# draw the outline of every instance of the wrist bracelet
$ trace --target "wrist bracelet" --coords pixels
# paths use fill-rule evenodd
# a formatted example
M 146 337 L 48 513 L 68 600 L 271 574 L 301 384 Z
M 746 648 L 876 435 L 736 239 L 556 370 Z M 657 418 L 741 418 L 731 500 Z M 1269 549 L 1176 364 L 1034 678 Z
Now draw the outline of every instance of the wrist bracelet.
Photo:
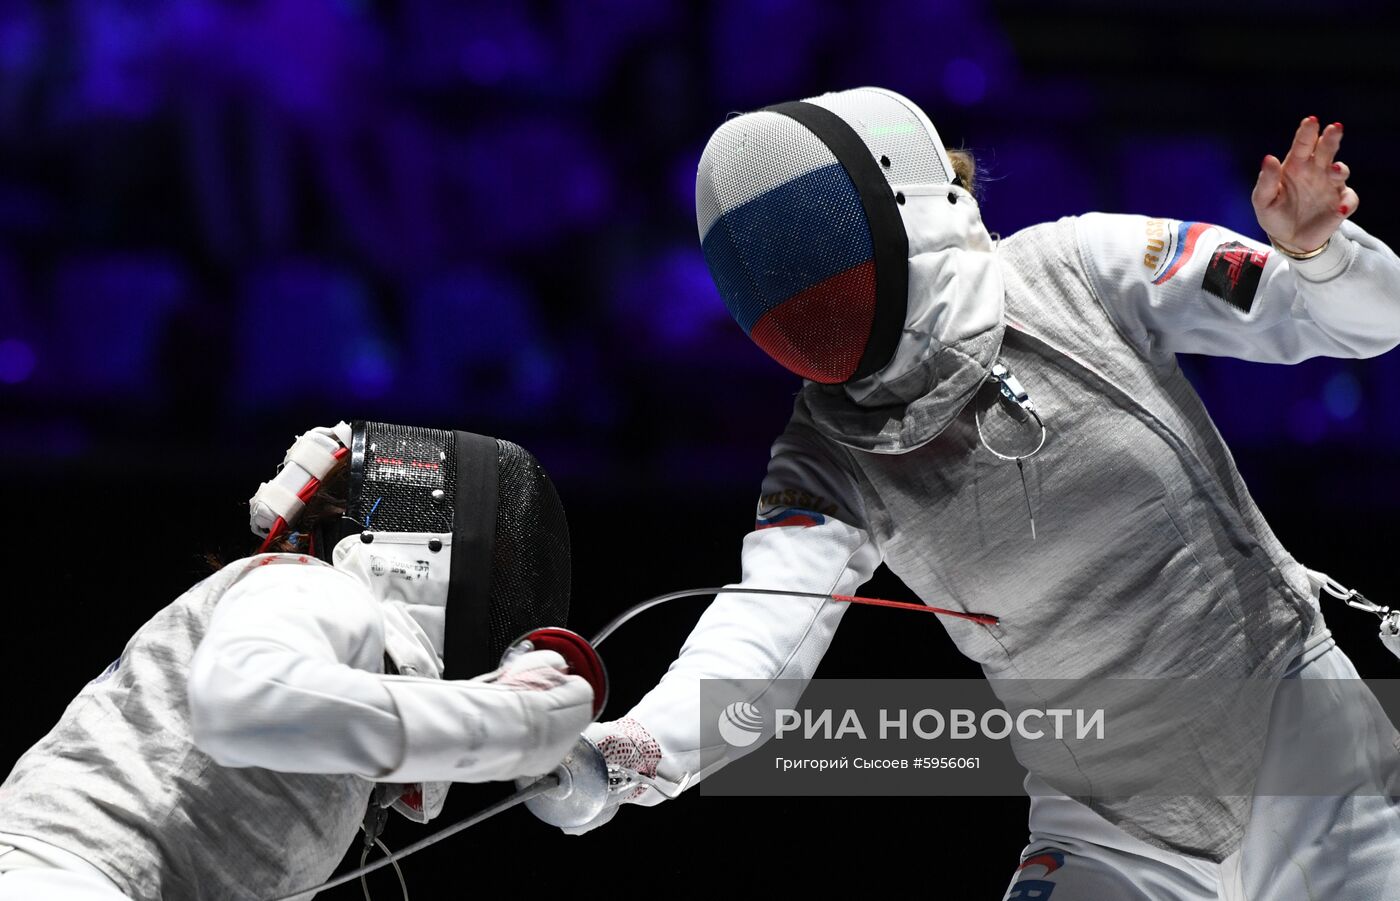
M 1330 237 L 1319 247 L 1313 250 L 1301 253 L 1294 252 L 1284 248 L 1271 236 L 1269 236 L 1270 243 L 1276 250 L 1291 259 L 1298 261 L 1303 261 L 1315 258 L 1324 253 L 1330 245 Z

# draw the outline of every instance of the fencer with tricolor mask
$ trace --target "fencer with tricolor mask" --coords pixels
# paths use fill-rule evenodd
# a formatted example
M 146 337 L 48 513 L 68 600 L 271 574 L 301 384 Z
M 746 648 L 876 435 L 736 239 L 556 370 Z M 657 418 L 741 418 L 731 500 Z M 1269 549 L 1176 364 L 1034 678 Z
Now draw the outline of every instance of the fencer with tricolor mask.
M 1206 678 L 1273 681 L 1348 670 L 1325 625 L 1318 593 L 1362 600 L 1291 557 L 1254 503 L 1219 432 L 1175 361 L 1182 352 L 1289 364 L 1313 356 L 1370 358 L 1400 345 L 1400 260 L 1331 197 L 1347 188 L 1325 170 L 1341 134 L 1304 119 L 1284 172 L 1316 169 L 1318 215 L 1329 225 L 1317 248 L 1275 248 L 1217 225 L 1102 213 L 1063 218 L 993 241 L 927 115 L 893 92 L 863 87 L 731 117 L 718 128 L 702 156 L 697 181 L 697 215 L 704 256 L 721 298 L 742 329 L 773 359 L 803 379 L 788 426 L 773 445 L 753 531 L 743 539 L 743 578 L 712 603 L 657 686 L 620 720 L 592 725 L 585 734 L 606 754 L 668 789 L 634 788 L 618 800 L 650 806 L 754 749 L 705 743 L 696 706 L 704 680 L 755 680 L 778 709 L 816 669 L 843 615 L 841 605 L 745 593 L 746 587 L 854 594 L 882 562 L 926 603 L 990 617 L 986 622 L 944 617 L 950 637 L 1004 696 L 1013 679 Z M 1131 837 L 1177 860 L 1236 860 L 1252 816 L 1248 797 L 1095 798 L 1091 815 L 1114 835 Z M 1268 707 L 1230 726 L 1251 738 L 1240 747 L 1219 747 L 1225 731 L 1142 713 L 1122 733 L 1144 749 L 1178 747 L 1183 736 L 1198 743 L 1160 766 L 1191 758 L 1243 769 L 1265 749 Z M 1151 755 L 1125 756 L 1112 744 L 1068 743 L 1019 758 L 1042 783 L 1072 793 L 1100 767 L 1149 766 Z M 1288 847 L 1256 855 L 1245 886 L 1272 886 Z M 1069 878 L 1080 865 L 1073 856 L 1051 881 Z M 605 824 L 616 805 L 582 829 Z M 1314 164 L 1312 144 L 1328 149 Z
M 719 127 L 702 154 L 697 177 L 697 217 L 704 255 L 727 307 L 747 333 L 776 361 L 814 383 L 838 386 L 859 405 L 879 406 L 938 398 L 940 411 L 922 421 L 917 435 L 899 436 L 905 449 L 933 436 L 986 379 L 1000 345 L 1004 293 L 993 240 L 983 224 L 975 198 L 956 181 L 952 163 L 932 123 L 916 106 L 893 92 L 870 88 L 825 95 L 736 117 Z

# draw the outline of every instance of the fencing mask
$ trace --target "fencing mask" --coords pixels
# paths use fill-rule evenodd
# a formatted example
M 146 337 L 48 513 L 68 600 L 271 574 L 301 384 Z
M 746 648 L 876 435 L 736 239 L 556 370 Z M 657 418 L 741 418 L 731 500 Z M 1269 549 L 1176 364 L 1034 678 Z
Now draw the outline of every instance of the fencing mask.
M 261 486 L 251 503 L 253 532 L 265 536 L 294 526 L 303 505 L 335 463 L 348 454 L 350 474 L 346 513 L 338 520 L 322 523 L 311 537 L 317 555 L 364 578 L 380 598 L 407 612 L 442 659 L 444 679 L 468 679 L 497 668 L 509 644 L 532 629 L 563 624 L 568 616 L 571 570 L 569 533 L 562 505 L 545 470 L 532 454 L 512 442 L 469 433 L 359 421 L 305 433 L 289 451 L 277 478 Z
M 884 89 L 860 88 L 778 105 L 729 119 L 715 132 L 702 154 L 697 175 L 697 218 L 705 261 L 727 307 L 746 333 L 780 364 L 807 380 L 826 385 L 853 385 L 879 373 L 900 355 L 910 366 L 947 347 L 1000 326 L 1000 281 L 986 302 L 955 309 L 947 290 L 961 266 L 941 265 L 942 281 L 928 278 L 928 255 L 969 248 L 990 255 L 992 248 L 971 195 L 956 184 L 951 161 L 935 129 L 921 110 L 906 98 Z M 918 348 L 906 348 L 906 332 L 921 332 Z M 873 383 L 851 397 L 861 401 L 878 387 Z

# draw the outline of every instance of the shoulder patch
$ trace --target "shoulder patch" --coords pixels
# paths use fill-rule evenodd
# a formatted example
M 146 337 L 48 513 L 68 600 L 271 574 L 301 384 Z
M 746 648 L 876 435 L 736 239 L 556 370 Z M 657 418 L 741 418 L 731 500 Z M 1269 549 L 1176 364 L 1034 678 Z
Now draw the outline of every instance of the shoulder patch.
M 754 526 L 756 531 L 770 528 L 783 527 L 808 527 L 820 525 L 826 523 L 826 518 L 823 514 L 813 510 L 793 507 L 776 509 L 765 515 L 759 515 Z
M 1233 241 L 1222 244 L 1215 249 L 1207 268 L 1202 284 L 1203 289 L 1245 313 L 1250 312 L 1269 253 L 1257 250 L 1240 242 Z
M 836 505 L 828 501 L 825 497 L 800 489 L 785 489 L 766 494 L 760 497 L 756 512 L 755 531 L 776 527 L 810 527 L 824 524 L 829 517 L 837 513 Z
M 1216 226 L 1207 222 L 1151 219 L 1147 221 L 1146 247 L 1143 260 L 1144 264 L 1151 272 L 1152 285 L 1161 285 L 1169 281 L 1190 262 L 1202 237 Z

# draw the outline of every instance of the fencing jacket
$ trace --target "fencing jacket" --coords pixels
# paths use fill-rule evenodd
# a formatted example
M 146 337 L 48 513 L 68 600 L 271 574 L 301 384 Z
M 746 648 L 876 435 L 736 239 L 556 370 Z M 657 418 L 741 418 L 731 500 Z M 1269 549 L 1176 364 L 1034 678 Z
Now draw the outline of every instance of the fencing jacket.
M 665 677 L 630 713 L 652 732 L 663 748 L 662 778 L 701 777 L 743 750 L 699 746 L 698 679 L 810 680 L 847 605 L 742 593 L 747 586 L 851 594 L 882 561 L 928 604 L 998 616 L 999 626 L 943 619 L 955 643 L 993 679 L 1087 679 L 1095 677 L 1276 677 L 1324 628 L 1307 572 L 1279 543 L 1248 493 L 1226 446 L 1176 362 L 1176 353 L 1199 353 L 1286 364 L 1314 356 L 1370 357 L 1400 344 L 1400 261 L 1386 246 L 1347 221 L 1318 258 L 1299 263 L 1218 225 L 1091 213 L 1029 228 L 1001 242 L 998 251 L 1005 288 L 1004 331 L 999 356 L 1023 383 L 1049 429 L 1044 450 L 1024 463 L 1039 538 L 1030 540 L 1026 499 L 1016 465 L 996 457 L 979 440 L 975 416 L 981 413 L 989 443 L 1010 454 L 1035 446 L 985 390 L 959 411 L 925 408 L 937 399 L 875 405 L 855 403 L 840 387 L 806 384 L 786 430 L 774 445 L 758 509 L 758 528 L 743 540 L 743 580 L 709 606 Z M 1021 762 L 1130 832 L 1167 849 L 1219 860 L 1239 846 L 1248 798 L 1098 799 L 1074 775 L 1068 746 L 1059 755 Z M 791 706 L 796 697 L 768 694 L 766 706 Z M 925 301 L 911 296 L 911 321 Z M 916 365 L 947 366 L 935 355 Z
M 0 841 L 33 849 L 35 840 L 76 855 L 103 873 L 131 898 L 264 900 L 325 880 L 340 862 L 356 833 L 375 782 L 484 781 L 546 772 L 554 763 L 540 738 L 564 726 L 548 714 L 569 691 L 521 691 L 480 681 L 442 681 L 429 619 L 421 626 L 402 605 L 378 600 L 357 576 L 300 555 L 264 555 L 231 563 L 159 612 L 133 635 L 118 660 L 77 695 L 54 728 L 18 761 L 0 789 Z M 574 693 L 581 708 L 573 734 L 587 721 L 591 692 L 584 684 Z M 386 652 L 403 676 L 383 676 Z

